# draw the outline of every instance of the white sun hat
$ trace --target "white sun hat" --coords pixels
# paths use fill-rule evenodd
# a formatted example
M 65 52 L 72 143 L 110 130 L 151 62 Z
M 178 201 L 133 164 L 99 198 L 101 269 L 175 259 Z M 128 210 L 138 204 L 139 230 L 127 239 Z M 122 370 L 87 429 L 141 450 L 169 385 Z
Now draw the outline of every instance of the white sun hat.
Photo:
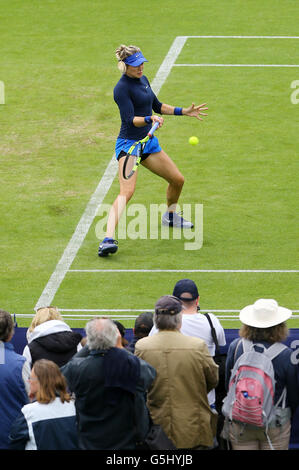
M 247 306 L 240 311 L 239 317 L 242 323 L 246 324 L 246 325 L 258 328 L 268 328 L 279 324 L 285 321 L 291 317 L 292 311 L 286 308 L 280 307 L 276 301 L 272 299 L 259 299 L 252 305 Z

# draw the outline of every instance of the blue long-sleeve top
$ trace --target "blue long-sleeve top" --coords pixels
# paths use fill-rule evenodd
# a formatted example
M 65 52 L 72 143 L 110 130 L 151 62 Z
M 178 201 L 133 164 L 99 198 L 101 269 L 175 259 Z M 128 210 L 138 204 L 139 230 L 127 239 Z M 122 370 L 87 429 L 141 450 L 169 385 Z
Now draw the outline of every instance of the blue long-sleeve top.
M 145 137 L 153 124 L 149 124 L 143 127 L 136 127 L 133 123 L 134 116 L 151 116 L 153 109 L 155 113 L 161 114 L 161 109 L 162 103 L 159 101 L 154 93 L 146 76 L 142 76 L 141 78 L 131 78 L 124 73 L 114 88 L 114 99 L 119 108 L 121 120 L 121 126 L 118 138 L 137 140 L 139 140 Z
M 299 404 L 299 396 L 298 369 L 298 365 L 293 363 L 291 359 L 292 349 L 286 348 L 276 357 L 272 361 L 276 383 L 275 389 L 274 404 L 276 404 L 282 393 L 285 386 L 287 390 L 286 405 L 290 407 L 293 413 L 294 413 Z M 238 358 L 244 353 L 243 348 L 242 341 L 239 345 L 241 338 L 236 338 L 229 346 L 226 364 L 226 388 L 228 388 L 233 367 Z M 258 341 L 267 348 L 271 346 L 270 343 L 263 341 Z M 259 350 L 257 345 L 257 350 Z

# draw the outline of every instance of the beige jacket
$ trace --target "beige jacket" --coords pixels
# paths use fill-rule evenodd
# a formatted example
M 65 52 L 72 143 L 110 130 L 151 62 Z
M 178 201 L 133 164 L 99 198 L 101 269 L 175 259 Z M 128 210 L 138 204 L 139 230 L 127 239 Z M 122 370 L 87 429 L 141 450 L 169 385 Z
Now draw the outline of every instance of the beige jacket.
M 156 369 L 157 376 L 148 394 L 148 405 L 153 422 L 161 425 L 165 432 L 178 448 L 191 448 L 199 446 L 211 446 L 213 442 L 213 433 L 211 427 L 212 413 L 207 398 L 207 393 L 218 384 L 218 367 L 213 360 L 204 341 L 198 338 L 188 337 L 177 331 L 168 331 L 163 330 L 152 336 L 140 339 L 135 345 L 135 354 L 146 361 Z

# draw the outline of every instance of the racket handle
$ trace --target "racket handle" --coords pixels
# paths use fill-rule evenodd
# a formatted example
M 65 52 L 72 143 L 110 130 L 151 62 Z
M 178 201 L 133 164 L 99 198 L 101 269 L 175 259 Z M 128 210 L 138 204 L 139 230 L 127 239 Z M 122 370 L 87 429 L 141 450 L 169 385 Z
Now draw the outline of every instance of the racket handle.
M 148 133 L 148 136 L 152 137 L 153 134 L 159 126 L 159 122 L 156 122 L 152 127 Z

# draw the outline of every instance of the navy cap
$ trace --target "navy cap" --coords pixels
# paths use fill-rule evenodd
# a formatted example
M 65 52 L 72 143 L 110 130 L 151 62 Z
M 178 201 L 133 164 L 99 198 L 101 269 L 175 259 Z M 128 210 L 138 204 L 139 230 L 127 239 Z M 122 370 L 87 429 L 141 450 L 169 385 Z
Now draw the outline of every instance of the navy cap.
M 139 51 L 129 56 L 125 59 L 122 61 L 126 64 L 131 66 L 136 67 L 140 65 L 145 62 L 148 62 L 146 58 L 143 55 L 141 51 Z
M 196 285 L 195 282 L 189 279 L 183 279 L 179 281 L 178 281 L 175 286 L 173 291 L 173 295 L 183 301 L 189 301 L 197 299 L 199 296 L 198 290 Z M 189 293 L 192 297 L 190 298 L 186 297 L 182 297 L 182 293 L 183 295 L 185 293 Z

